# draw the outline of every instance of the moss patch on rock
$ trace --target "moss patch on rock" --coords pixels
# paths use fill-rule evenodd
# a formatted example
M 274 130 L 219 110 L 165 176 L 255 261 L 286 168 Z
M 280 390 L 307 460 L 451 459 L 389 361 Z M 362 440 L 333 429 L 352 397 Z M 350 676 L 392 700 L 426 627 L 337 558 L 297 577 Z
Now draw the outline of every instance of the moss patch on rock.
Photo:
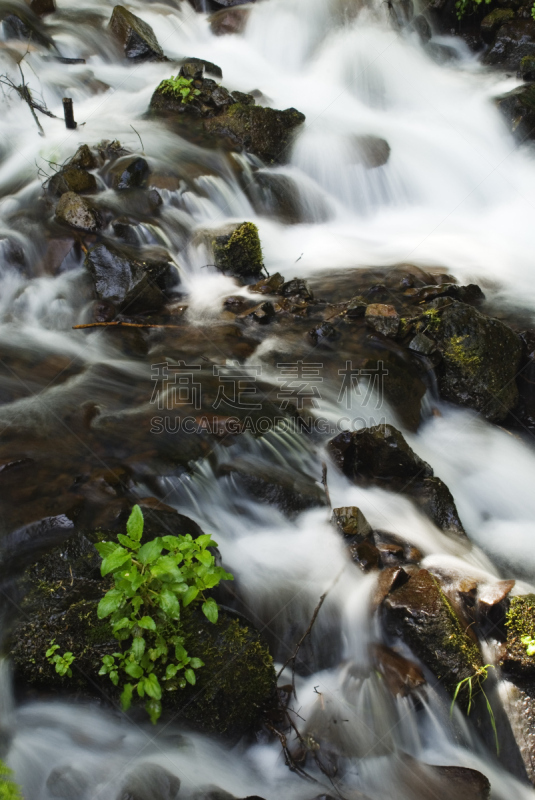
M 524 635 L 535 639 L 535 593 L 511 598 L 509 608 L 506 615 L 506 624 L 507 638 L 501 654 L 501 665 L 505 672 L 517 678 L 524 678 L 532 681 L 535 677 L 535 656 L 528 656 L 526 647 L 521 640 Z
M 228 234 L 217 236 L 211 241 L 214 255 L 214 262 L 219 269 L 236 277 L 260 277 L 263 269 L 263 259 L 261 245 L 257 226 L 250 222 L 243 222 Z

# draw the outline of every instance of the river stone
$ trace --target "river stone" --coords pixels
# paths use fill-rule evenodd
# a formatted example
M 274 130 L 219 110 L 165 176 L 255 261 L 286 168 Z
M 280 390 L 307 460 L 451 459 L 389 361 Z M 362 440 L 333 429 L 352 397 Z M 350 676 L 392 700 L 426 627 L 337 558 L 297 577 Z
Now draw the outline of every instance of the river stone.
M 526 56 L 521 59 L 518 75 L 522 80 L 531 82 L 535 80 L 535 55 L 531 56 Z
M 75 166 L 68 166 L 53 175 L 48 183 L 47 188 L 48 193 L 54 196 L 58 197 L 67 192 L 84 193 L 96 192 L 97 188 L 97 183 L 94 175 L 85 170 Z
M 78 149 L 75 154 L 70 160 L 68 166 L 76 167 L 87 170 L 95 169 L 98 166 L 96 157 L 87 144 L 82 144 Z
M 164 60 L 163 51 L 158 42 L 151 26 L 129 11 L 124 6 L 116 5 L 113 10 L 108 27 L 114 37 L 123 49 L 126 58 L 134 60 Z
M 250 222 L 244 222 L 238 225 L 232 225 L 228 231 L 217 233 L 212 237 L 211 244 L 214 257 L 214 263 L 220 270 L 237 278 L 260 278 L 263 268 L 263 259 L 261 245 L 257 226 Z
M 454 693 L 458 683 L 471 676 L 483 664 L 478 646 L 467 633 L 463 624 L 443 592 L 437 580 L 426 569 L 421 569 L 402 586 L 391 592 L 383 602 L 385 625 L 387 630 L 391 635 L 400 637 L 432 672 L 450 694 Z M 466 708 L 468 697 L 462 688 L 457 701 Z
M 356 136 L 355 141 L 360 162 L 368 169 L 376 168 L 385 165 L 389 158 L 391 149 L 387 141 L 380 137 L 368 135 Z
M 510 92 L 497 98 L 496 103 L 500 111 L 504 116 L 511 131 L 520 142 L 535 139 L 535 83 L 530 83 L 526 85 L 518 87 Z
M 494 35 L 503 24 L 512 20 L 515 16 L 515 12 L 509 8 L 496 8 L 483 18 L 480 27 L 481 35 L 484 41 L 488 43 L 492 42 Z
M 61 195 L 57 205 L 55 215 L 57 220 L 66 224 L 73 228 L 94 234 L 101 226 L 101 218 L 99 212 L 90 206 L 88 202 L 77 194 L 71 191 L 68 191 Z
M 180 74 L 184 77 L 189 78 L 202 77 L 204 73 L 212 75 L 218 79 L 223 79 L 223 74 L 222 69 L 217 65 L 206 60 L 195 57 L 186 57 L 180 61 L 181 65 Z
M 498 66 L 502 69 L 518 71 L 520 62 L 523 57 L 529 55 L 535 55 L 535 21 L 531 19 L 516 18 L 500 26 L 492 45 L 482 58 L 484 64 Z
M 364 538 L 372 533 L 372 528 L 361 511 L 358 507 L 341 507 L 339 508 L 334 508 L 331 521 L 344 536 Z
M 372 303 L 366 307 L 365 314 L 365 320 L 367 325 L 378 333 L 388 337 L 395 337 L 398 332 L 400 323 L 400 317 L 394 306 L 386 304 L 376 303 Z
M 404 657 L 391 648 L 381 644 L 374 644 L 371 649 L 371 655 L 388 688 L 394 696 L 405 697 L 427 683 L 420 667 L 414 662 Z
M 3 27 L 4 35 L 6 39 L 18 39 L 40 45 L 46 48 L 54 47 L 54 43 L 50 36 L 47 35 L 43 29 L 43 25 L 36 14 L 31 11 L 28 7 L 23 8 L 17 7 L 16 13 L 10 13 L 4 16 L 2 23 Z
M 97 297 L 103 301 L 110 302 L 119 309 L 131 312 L 159 309 L 167 301 L 164 292 L 166 279 L 170 276 L 171 268 L 169 262 L 145 260 L 140 255 L 134 255 L 126 249 L 119 249 L 110 245 L 99 244 L 88 251 L 84 264 L 92 276 Z
M 236 147 L 256 155 L 267 164 L 278 164 L 286 162 L 290 155 L 290 147 L 295 133 L 305 120 L 305 116 L 294 108 L 281 111 L 273 109 L 237 103 L 228 107 L 224 113 L 204 121 L 204 128 L 209 133 L 224 137 Z
M 40 17 L 56 12 L 56 7 L 55 0 L 31 0 L 30 7 L 33 12 Z
M 250 9 L 246 7 L 234 7 L 236 8 L 223 9 L 211 15 L 209 18 L 210 27 L 213 34 L 217 36 L 242 33 L 245 28 L 250 13 Z
M 158 764 L 141 763 L 130 772 L 117 796 L 116 800 L 177 800 L 181 783 L 178 777 Z
M 113 189 L 120 190 L 139 188 L 145 187 L 150 173 L 150 169 L 146 159 L 139 157 L 122 159 L 111 167 L 112 181 Z
M 490 421 L 502 421 L 518 401 L 518 389 L 515 381 L 523 351 L 519 336 L 501 321 L 485 316 L 469 305 L 452 300 L 440 298 L 429 304 L 428 308 L 434 315 L 432 330 L 427 332 L 435 341 L 442 356 L 437 372 L 441 396 L 450 401 L 476 410 Z
M 400 431 L 391 425 L 385 424 L 351 432 L 343 432 L 329 442 L 328 450 L 335 465 L 351 480 L 357 485 L 366 486 L 374 485 L 384 489 L 407 494 L 434 523 L 445 532 L 456 535 L 464 535 L 464 530 L 458 515 L 453 498 L 445 484 L 433 474 L 433 469 L 410 448 Z
M 71 800 L 75 797 L 83 797 L 90 785 L 90 781 L 87 774 L 69 765 L 59 767 L 55 767 L 48 776 L 46 783 L 46 787 L 51 796 L 63 800 Z

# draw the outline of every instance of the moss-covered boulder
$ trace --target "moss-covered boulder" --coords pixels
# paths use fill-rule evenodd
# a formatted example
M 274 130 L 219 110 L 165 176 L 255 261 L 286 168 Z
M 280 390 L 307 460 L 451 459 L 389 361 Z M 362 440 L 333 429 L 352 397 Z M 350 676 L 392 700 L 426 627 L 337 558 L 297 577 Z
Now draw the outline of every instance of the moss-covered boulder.
M 497 98 L 496 103 L 499 109 L 504 116 L 508 126 L 511 131 L 519 141 L 532 140 L 535 138 L 535 83 L 530 83 L 526 85 L 518 87 L 510 92 Z
M 121 5 L 116 5 L 113 10 L 108 27 L 110 32 L 122 49 L 126 58 L 138 61 L 153 60 L 164 60 L 164 55 L 151 26 Z
M 483 664 L 477 642 L 469 635 L 467 627 L 459 618 L 434 576 L 425 569 L 421 569 L 403 585 L 390 593 L 383 602 L 385 626 L 391 635 L 400 637 L 423 663 L 429 668 L 448 691 L 453 694 L 459 682 L 473 675 Z M 466 701 L 467 697 L 460 697 L 460 702 Z
M 250 222 L 244 222 L 236 226 L 232 226 L 228 231 L 222 232 L 212 238 L 211 242 L 215 264 L 220 270 L 237 278 L 260 278 L 263 268 L 263 259 L 260 239 L 257 226 Z
M 493 43 L 482 59 L 485 64 L 516 71 L 519 69 L 521 59 L 528 55 L 535 55 L 535 21 L 530 18 L 520 18 L 516 17 L 498 27 Z
M 515 16 L 513 9 L 501 8 L 494 8 L 489 14 L 485 16 L 481 23 L 480 29 L 483 40 L 490 43 L 498 29 L 504 24 L 512 20 Z
M 474 409 L 491 421 L 502 421 L 518 401 L 518 391 L 515 379 L 519 368 L 522 352 L 520 337 L 502 322 L 482 314 L 471 306 L 451 299 L 437 298 L 427 308 L 429 333 L 436 342 L 442 358 L 437 370 L 440 392 L 444 398 L 458 404 Z
M 119 692 L 106 676 L 98 676 L 103 656 L 112 654 L 120 648 L 107 622 L 97 619 L 97 604 L 112 583 L 110 577 L 102 578 L 100 574 L 100 559 L 93 544 L 102 534 L 77 535 L 26 570 L 24 578 L 26 595 L 22 605 L 22 614 L 11 632 L 10 649 L 17 684 L 21 689 L 30 688 L 47 692 L 51 691 L 118 704 Z M 273 701 L 276 677 L 269 650 L 257 631 L 244 619 L 229 611 L 221 610 L 217 624 L 210 623 L 198 608 L 189 606 L 182 615 L 180 632 L 190 655 L 201 658 L 206 665 L 196 672 L 197 684 L 182 691 L 172 681 L 164 682 L 163 713 L 186 720 L 189 725 L 206 732 L 235 737 L 247 731 L 257 720 L 263 707 Z M 44 655 L 54 638 L 60 653 L 72 652 L 75 657 L 72 667 L 72 677 L 60 676 Z M 190 520 L 169 510 L 164 515 L 165 529 L 175 533 L 188 531 L 195 535 L 197 526 Z M 152 522 L 157 528 L 159 511 Z
M 290 155 L 290 146 L 296 131 L 305 122 L 305 116 L 294 108 L 287 109 L 283 111 L 249 104 L 237 103 L 228 107 L 224 113 L 205 121 L 204 128 L 209 133 L 225 137 L 233 146 L 256 155 L 267 164 L 285 163 Z
M 522 641 L 522 637 L 530 637 L 535 640 L 535 593 L 511 598 L 509 608 L 506 615 L 506 624 L 507 638 L 501 654 L 500 663 L 506 673 L 513 677 L 535 681 L 535 655 L 528 655 L 526 646 Z

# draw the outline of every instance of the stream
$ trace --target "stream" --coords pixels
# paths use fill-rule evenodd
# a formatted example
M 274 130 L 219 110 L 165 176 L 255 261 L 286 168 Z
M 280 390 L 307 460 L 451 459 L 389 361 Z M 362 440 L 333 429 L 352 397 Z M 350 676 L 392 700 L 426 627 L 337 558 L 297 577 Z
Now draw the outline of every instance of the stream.
M 15 696 L 9 657 L 0 663 L 0 755 L 13 770 L 25 800 L 171 799 L 149 779 L 153 764 L 180 778 L 180 796 L 311 800 L 316 797 L 422 800 L 451 797 L 430 778 L 425 765 L 469 767 L 486 775 L 494 800 L 535 798 L 534 789 L 465 715 L 440 685 L 430 685 L 420 702 L 390 693 L 370 663 L 370 646 L 381 638 L 377 620 L 368 611 L 378 577 L 351 564 L 326 507 L 303 508 L 292 517 L 252 496 L 227 467 L 240 460 L 276 472 L 304 475 L 319 488 L 325 462 L 332 508 L 358 506 L 374 529 L 390 531 L 420 550 L 425 568 L 491 583 L 504 578 L 516 580 L 513 596 L 534 592 L 535 451 L 529 437 L 488 422 L 472 410 L 445 403 L 428 385 L 417 432 L 384 401 L 380 407 L 359 396 L 347 407 L 340 400 L 337 351 L 304 353 L 308 360 L 337 363 L 324 373 L 314 414 L 336 427 L 315 435 L 275 429 L 258 438 L 249 434 L 185 455 L 180 467 L 169 468 L 168 454 L 190 440 L 150 432 L 151 366 L 176 354 L 175 344 L 156 335 L 146 347 L 136 336 L 122 340 L 105 330 L 71 330 L 87 320 L 92 301 L 79 247 L 54 257 L 43 222 L 42 182 L 82 144 L 113 140 L 144 156 L 155 174 L 178 173 L 179 181 L 160 181 L 161 206 L 155 224 L 140 216 L 136 237 L 147 247 L 166 249 L 179 271 L 188 339 L 179 357 L 263 366 L 263 381 L 277 388 L 271 355 L 291 353 L 293 334 L 280 330 L 242 351 L 218 319 L 226 297 L 248 291 L 213 267 L 199 232 L 246 219 L 257 224 L 267 271 L 308 280 L 318 294 L 332 292 L 361 270 L 385 270 L 401 265 L 453 275 L 460 284 L 478 283 L 494 310 L 528 328 L 535 318 L 534 251 L 535 164 L 530 147 L 517 147 L 492 100 L 519 84 L 515 77 L 484 68 L 460 37 L 435 36 L 431 41 L 454 51 L 451 61 L 436 63 L 415 34 L 395 27 L 386 2 L 351 0 L 262 0 L 251 6 L 245 30 L 238 35 L 214 36 L 206 13 L 195 12 L 188 2 L 129 2 L 128 8 L 149 23 L 169 60 L 195 56 L 220 65 L 228 91 L 262 92 L 262 104 L 279 109 L 295 107 L 307 117 L 286 164 L 266 168 L 256 158 L 190 143 L 145 114 L 155 87 L 171 73 L 169 63 L 125 63 L 101 34 L 114 6 L 105 0 L 87 0 L 83 8 L 62 0 L 44 24 L 63 57 L 85 59 L 85 64 L 59 64 L 45 49 L 14 40 L 0 42 L 0 72 L 18 80 L 14 52 L 22 53 L 25 79 L 57 118 L 39 117 L 46 135 L 41 137 L 28 108 L 15 94 L 4 93 L 0 125 L 0 535 L 13 546 L 11 534 L 43 518 L 73 511 L 72 478 L 81 474 L 84 524 L 105 526 L 109 475 L 127 465 L 132 496 L 155 496 L 211 532 L 236 583 L 241 610 L 266 635 L 278 671 L 309 624 L 321 594 L 328 593 L 306 645 L 306 667 L 297 671 L 293 706 L 301 734 L 329 742 L 343 763 L 334 779 L 314 769 L 312 782 L 287 769 L 278 739 L 260 735 L 227 744 L 170 721 L 156 727 L 96 703 L 35 695 Z M 469 538 L 461 539 L 440 531 L 402 494 L 356 485 L 334 469 L 326 448 L 342 416 L 358 428 L 387 421 L 401 430 L 410 445 L 448 485 Z M 259 201 L 253 189 L 257 169 L 288 181 L 300 219 L 284 222 L 272 197 Z M 369 170 L 355 156 L 354 136 L 382 137 L 391 147 L 387 163 Z M 13 611 L 10 575 L 3 574 L 1 618 L 6 629 Z M 73 97 L 77 130 L 65 130 L 61 98 Z M 497 670 L 488 683 L 496 697 L 509 691 Z M 101 196 L 120 211 L 114 192 L 100 180 Z M 496 659 L 491 641 L 481 643 L 487 663 Z M 278 684 L 292 683 L 288 666 Z M 218 787 L 220 794 L 206 795 L 206 786 Z M 138 788 L 123 793 L 127 778 Z M 98 415 L 97 434 L 88 423 Z

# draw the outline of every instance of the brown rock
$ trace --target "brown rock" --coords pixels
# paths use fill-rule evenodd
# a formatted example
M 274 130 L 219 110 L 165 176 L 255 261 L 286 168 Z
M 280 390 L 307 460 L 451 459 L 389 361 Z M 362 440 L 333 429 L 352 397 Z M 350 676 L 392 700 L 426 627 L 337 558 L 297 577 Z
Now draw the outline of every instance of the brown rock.
M 405 658 L 391 648 L 381 644 L 376 644 L 372 646 L 372 656 L 388 687 L 393 695 L 405 697 L 413 691 L 426 683 L 422 670 L 416 663 Z
M 380 303 L 373 303 L 367 306 L 365 313 L 365 318 L 367 325 L 377 332 L 389 337 L 395 337 L 398 333 L 400 322 L 400 317 L 394 306 Z
M 91 207 L 86 200 L 70 190 L 62 195 L 56 207 L 56 219 L 59 221 L 79 230 L 94 233 L 100 228 L 101 224 L 100 216 L 97 210 Z

